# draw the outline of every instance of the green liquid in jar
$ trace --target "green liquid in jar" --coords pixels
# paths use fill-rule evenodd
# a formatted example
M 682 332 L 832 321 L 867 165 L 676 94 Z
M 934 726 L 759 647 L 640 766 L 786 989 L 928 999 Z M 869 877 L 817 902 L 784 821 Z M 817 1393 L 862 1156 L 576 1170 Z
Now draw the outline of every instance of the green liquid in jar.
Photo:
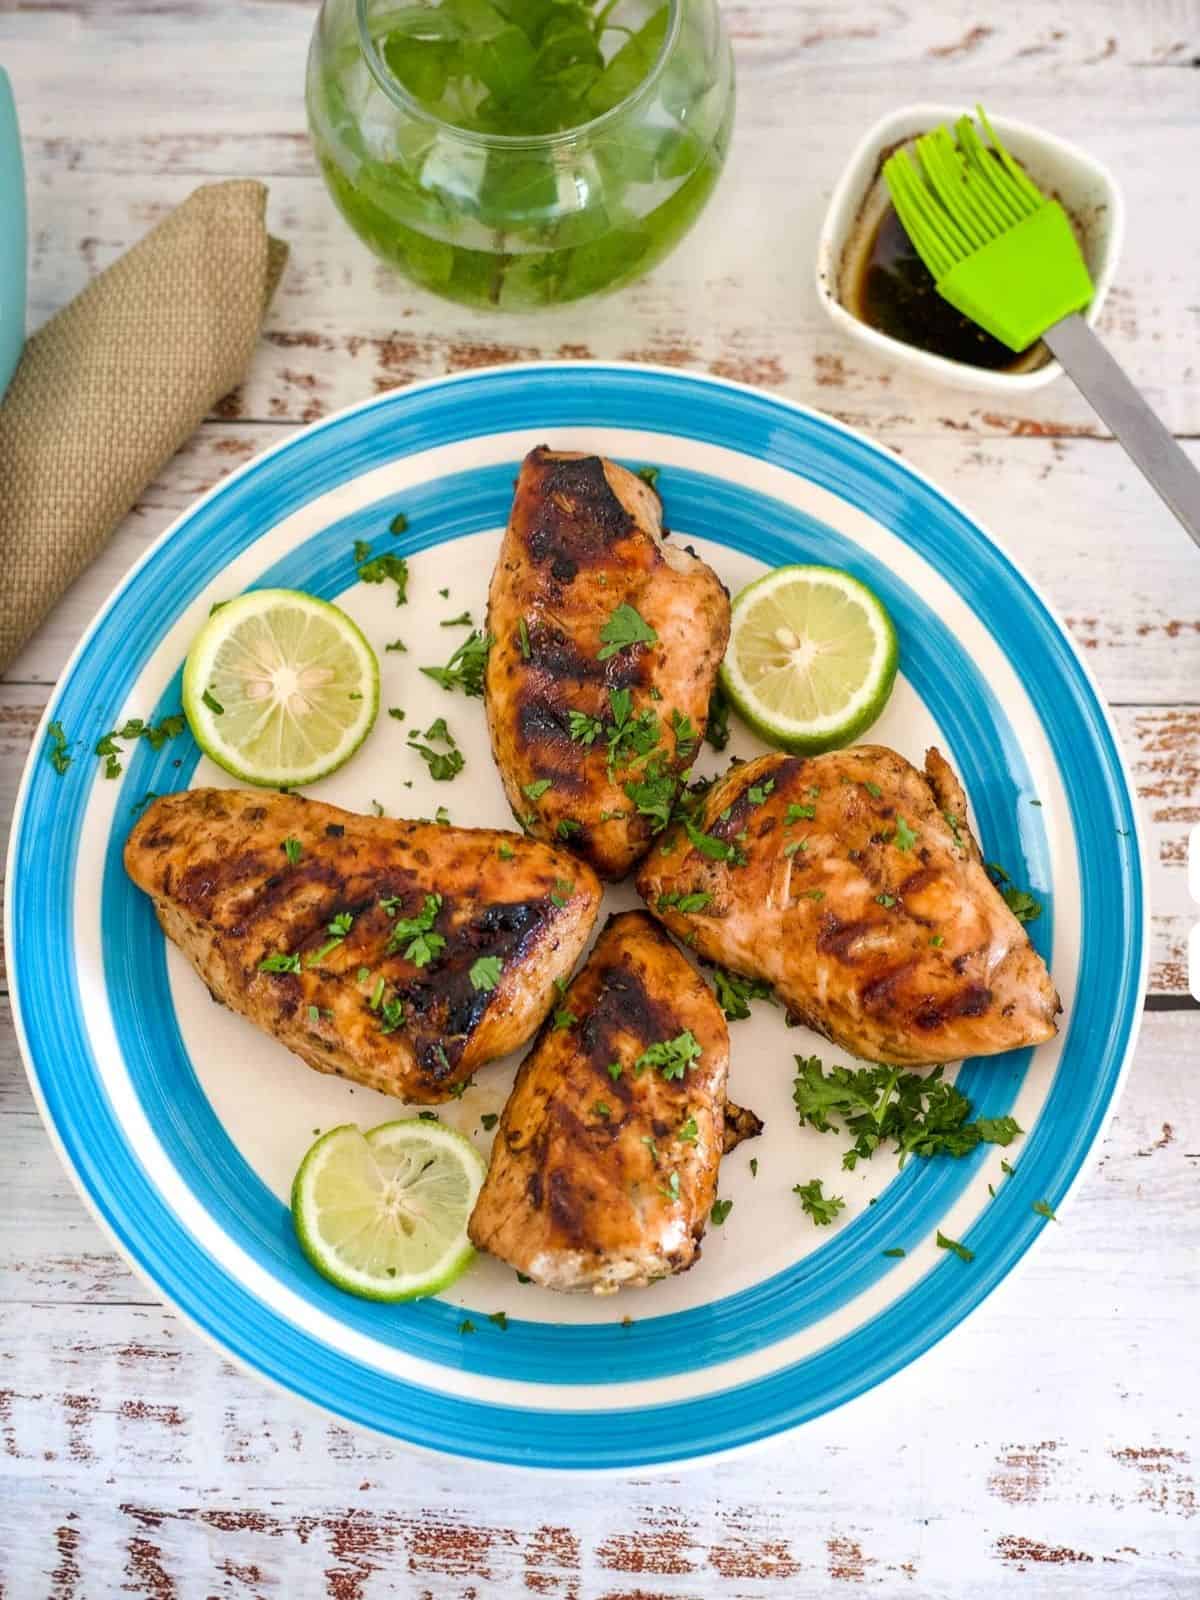
M 437 121 L 396 110 L 359 59 L 348 72 L 345 55 L 310 59 L 309 108 L 314 144 L 330 191 L 349 222 L 376 252 L 426 288 L 469 305 L 519 309 L 567 301 L 618 286 L 644 273 L 673 247 L 703 209 L 723 165 L 733 113 L 731 68 L 714 77 L 684 12 L 680 31 L 650 93 L 575 141 L 499 147 L 485 138 L 497 135 L 537 141 L 580 128 L 625 103 L 655 69 L 669 31 L 671 7 L 626 0 L 442 0 L 439 5 L 402 4 L 372 20 L 372 41 L 387 72 Z M 456 140 L 454 128 L 485 140 Z

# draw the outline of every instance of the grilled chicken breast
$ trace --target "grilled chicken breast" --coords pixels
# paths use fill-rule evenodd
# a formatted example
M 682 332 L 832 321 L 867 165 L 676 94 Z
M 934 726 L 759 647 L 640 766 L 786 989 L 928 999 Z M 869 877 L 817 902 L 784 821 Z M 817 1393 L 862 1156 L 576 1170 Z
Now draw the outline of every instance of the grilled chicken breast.
M 590 869 L 559 850 L 506 833 L 364 817 L 294 795 L 202 789 L 168 795 L 151 803 L 126 842 L 125 865 L 134 882 L 151 896 L 163 930 L 187 955 L 214 996 L 280 1040 L 311 1066 L 413 1102 L 441 1102 L 480 1066 L 524 1043 L 541 1022 L 588 939 L 598 911 L 601 887 Z
M 678 772 L 689 766 L 705 726 L 708 704 L 729 634 L 729 597 L 715 574 L 696 557 L 662 539 L 660 500 L 654 490 L 627 469 L 603 458 L 539 448 L 525 459 L 489 597 L 488 630 L 493 640 L 486 671 L 485 698 L 494 755 L 513 811 L 538 838 L 563 841 L 607 879 L 621 879 L 648 847 L 654 830 L 665 826 Z
M 696 1257 L 716 1191 L 723 1142 L 729 1031 L 709 986 L 647 915 L 633 911 L 613 917 L 562 1002 L 556 1022 L 547 1025 L 520 1069 L 497 1132 L 488 1173 L 468 1227 L 472 1240 L 547 1288 L 605 1293 L 687 1269 Z
M 691 826 L 674 828 L 642 866 L 637 887 L 657 915 L 701 956 L 772 984 L 791 1015 L 858 1057 L 904 1066 L 940 1063 L 1039 1043 L 1054 1036 L 1060 1003 L 1044 964 L 988 876 L 969 827 L 962 786 L 936 749 L 928 752 L 924 776 L 890 749 L 866 745 L 808 759 L 772 753 L 734 768 L 708 792 Z M 706 896 L 698 905 L 680 897 Z

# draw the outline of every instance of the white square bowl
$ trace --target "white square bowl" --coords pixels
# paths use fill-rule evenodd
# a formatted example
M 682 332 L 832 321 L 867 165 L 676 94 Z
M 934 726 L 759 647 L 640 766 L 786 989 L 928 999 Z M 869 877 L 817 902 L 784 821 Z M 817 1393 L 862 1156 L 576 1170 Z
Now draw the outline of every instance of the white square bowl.
M 816 272 L 818 297 L 834 324 L 852 338 L 898 364 L 956 387 L 997 394 L 1025 393 L 1042 388 L 1061 374 L 1062 366 L 1053 358 L 1024 371 L 992 371 L 926 351 L 877 330 L 852 313 L 841 300 L 841 283 L 847 249 L 887 203 L 880 173 L 884 159 L 894 148 L 943 123 L 952 125 L 963 112 L 962 106 L 918 102 L 888 114 L 865 134 L 844 170 L 831 199 L 819 241 Z M 1029 125 L 999 117 L 989 117 L 999 137 L 1041 190 L 1060 199 L 1075 223 L 1095 289 L 1085 320 L 1095 323 L 1115 273 L 1124 233 L 1124 203 L 1119 187 L 1108 169 L 1078 147 Z

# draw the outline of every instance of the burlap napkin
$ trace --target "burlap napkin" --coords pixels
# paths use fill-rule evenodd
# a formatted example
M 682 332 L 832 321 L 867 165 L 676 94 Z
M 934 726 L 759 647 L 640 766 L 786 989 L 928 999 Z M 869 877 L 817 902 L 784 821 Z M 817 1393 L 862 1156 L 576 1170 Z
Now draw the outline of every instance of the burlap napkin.
M 91 561 L 142 490 L 219 399 L 240 382 L 254 348 L 262 318 L 286 260 L 287 246 L 267 234 L 264 223 L 266 187 L 241 180 L 202 186 L 31 338 L 0 410 L 0 668 L 4 668 L 70 582 Z

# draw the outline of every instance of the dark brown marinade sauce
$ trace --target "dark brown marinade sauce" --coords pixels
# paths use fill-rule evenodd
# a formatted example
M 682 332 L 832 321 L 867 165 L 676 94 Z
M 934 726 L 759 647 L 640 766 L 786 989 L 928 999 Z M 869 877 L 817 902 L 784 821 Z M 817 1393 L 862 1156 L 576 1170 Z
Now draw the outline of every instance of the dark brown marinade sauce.
M 882 215 L 863 263 L 861 279 L 857 287 L 858 313 L 865 322 L 889 336 L 948 359 L 996 371 L 1013 368 L 1025 359 L 985 332 L 938 294 L 933 276 L 921 260 L 901 224 L 894 208 L 889 205 Z

